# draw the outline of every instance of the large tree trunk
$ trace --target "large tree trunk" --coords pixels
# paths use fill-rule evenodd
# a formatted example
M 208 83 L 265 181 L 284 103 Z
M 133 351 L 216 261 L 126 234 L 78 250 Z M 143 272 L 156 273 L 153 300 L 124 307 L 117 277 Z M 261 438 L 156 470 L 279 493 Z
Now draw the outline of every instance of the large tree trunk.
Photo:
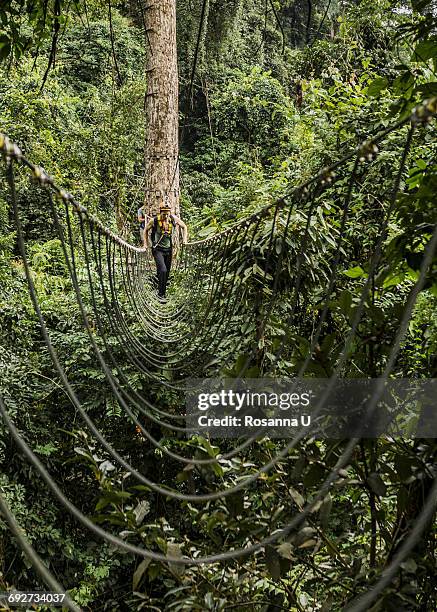
M 146 119 L 145 166 L 145 201 L 146 213 L 151 216 L 158 211 L 160 202 L 163 198 L 168 200 L 173 212 L 179 215 L 179 175 L 178 152 L 178 82 L 176 32 L 176 0 L 150 0 L 145 3 L 144 8 L 148 55 L 146 71 L 147 81 L 147 90 L 145 103 Z

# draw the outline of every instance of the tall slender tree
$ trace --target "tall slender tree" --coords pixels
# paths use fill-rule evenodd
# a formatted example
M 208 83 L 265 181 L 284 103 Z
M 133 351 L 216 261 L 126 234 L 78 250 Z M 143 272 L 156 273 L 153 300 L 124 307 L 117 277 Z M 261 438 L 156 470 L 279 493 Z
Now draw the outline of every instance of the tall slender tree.
M 146 67 L 147 89 L 145 102 L 146 120 L 145 161 L 145 208 L 148 215 L 156 214 L 162 198 L 166 199 L 174 212 L 179 215 L 179 175 L 178 152 L 178 78 L 176 32 L 176 0 L 152 0 L 144 6 L 144 15 L 147 50 L 147 63 Z

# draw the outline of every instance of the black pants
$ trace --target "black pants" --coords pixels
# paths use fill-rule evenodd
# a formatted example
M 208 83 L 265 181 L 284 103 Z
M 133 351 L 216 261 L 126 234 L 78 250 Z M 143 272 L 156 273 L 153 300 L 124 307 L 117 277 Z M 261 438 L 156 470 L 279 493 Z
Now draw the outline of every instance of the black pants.
M 156 263 L 157 268 L 158 286 L 158 295 L 161 297 L 165 297 L 166 289 L 167 282 L 171 267 L 172 255 L 172 249 L 159 249 L 159 247 L 153 251 L 153 252 Z

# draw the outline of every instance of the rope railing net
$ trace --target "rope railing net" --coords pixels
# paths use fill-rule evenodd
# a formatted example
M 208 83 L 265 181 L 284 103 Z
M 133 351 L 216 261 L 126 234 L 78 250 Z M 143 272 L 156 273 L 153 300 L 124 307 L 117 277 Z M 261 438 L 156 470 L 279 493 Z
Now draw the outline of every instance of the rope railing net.
M 34 310 L 57 378 L 86 429 L 113 462 L 153 494 L 180 505 L 181 513 L 188 504 L 216 504 L 240 491 L 248 490 L 258 479 L 293 454 L 305 434 L 300 431 L 266 463 L 253 466 L 243 479 L 234 462 L 240 453 L 266 432 L 261 430 L 213 457 L 187 456 L 173 450 L 182 446 L 165 444 L 162 436 L 176 440 L 186 432 L 184 409 L 156 407 L 149 390 L 161 386 L 177 397 L 176 405 L 183 406 L 183 395 L 193 378 L 207 377 L 217 364 L 217 354 L 224 364 L 239 350 L 245 357 L 232 375 L 242 379 L 252 371 L 263 372 L 263 347 L 271 322 L 281 311 L 281 303 L 288 303 L 286 325 L 295 335 L 308 336 L 308 348 L 296 374 L 304 377 L 324 329 L 330 302 L 341 283 L 342 260 L 350 246 L 348 234 L 352 225 L 361 223 L 352 203 L 366 183 L 367 195 L 382 202 L 380 227 L 369 253 L 368 274 L 327 389 L 319 400 L 316 410 L 321 410 L 336 380 L 343 375 L 383 251 L 414 134 L 436 115 L 437 99 L 416 108 L 413 114 L 358 146 L 355 150 L 267 207 L 210 237 L 179 246 L 174 257 L 173 277 L 166 304 L 157 299 L 155 265 L 150 250 L 132 245 L 111 231 L 69 194 L 58 187 L 43 169 L 30 163 L 7 137 L 0 134 L 0 149 L 3 156 L 19 250 Z M 97 421 L 84 407 L 59 355 L 44 315 L 30 265 L 17 192 L 30 173 L 51 215 L 53 236 L 58 238 L 84 330 L 107 387 L 118 407 L 152 449 L 189 470 L 226 465 L 231 485 L 204 492 L 189 491 L 182 482 L 169 487 L 143 473 L 102 434 Z M 172 556 L 127 540 L 97 525 L 66 497 L 62 489 L 24 439 L 8 410 L 8 397 L 0 398 L 0 410 L 4 423 L 20 451 L 45 482 L 59 504 L 83 526 L 107 542 L 146 559 L 189 565 L 215 563 L 251 555 L 273 543 L 278 543 L 303 523 L 347 466 L 359 440 L 349 440 L 313 500 L 299 510 L 287 524 L 279 520 L 241 547 L 228 543 L 228 549 L 214 554 Z M 417 541 L 437 502 L 436 483 L 412 531 L 384 572 L 361 598 L 350 602 L 350 610 L 366 610 L 392 578 Z M 426 247 L 419 275 L 405 299 L 403 315 L 372 402 L 375 406 L 395 363 L 418 296 L 435 253 L 437 225 Z M 403 150 L 389 190 L 382 194 L 378 184 L 366 181 L 378 162 L 379 151 L 391 146 L 389 136 L 394 133 L 404 140 Z M 46 585 L 58 585 L 25 537 L 0 490 L 0 511 Z M 323 224 L 327 209 L 337 217 L 331 228 L 336 240 L 326 241 L 315 230 L 316 224 Z M 301 314 L 309 295 L 319 303 L 310 331 Z M 286 341 L 269 347 L 271 361 L 276 364 L 287 349 Z M 322 251 L 324 264 L 317 269 L 312 269 L 310 253 Z M 73 601 L 67 599 L 69 610 L 79 609 Z M 346 187 L 340 191 L 335 188 L 340 178 Z M 274 366 L 267 375 L 276 375 Z

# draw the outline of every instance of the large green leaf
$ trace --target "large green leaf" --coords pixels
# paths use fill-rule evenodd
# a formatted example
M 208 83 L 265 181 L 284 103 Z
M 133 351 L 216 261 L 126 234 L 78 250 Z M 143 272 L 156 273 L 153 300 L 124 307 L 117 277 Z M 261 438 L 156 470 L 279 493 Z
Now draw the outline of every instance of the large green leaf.
M 386 89 L 388 85 L 388 80 L 384 77 L 378 77 L 373 80 L 370 84 L 367 89 L 367 95 L 370 97 L 377 97 L 380 93 L 382 91 Z
M 437 40 L 435 39 L 421 41 L 415 48 L 412 57 L 412 61 L 419 62 L 426 61 L 433 58 L 437 58 Z
M 349 269 L 343 272 L 344 275 L 349 277 L 350 278 L 360 278 L 365 275 L 364 269 L 359 266 L 355 266 L 355 267 Z

